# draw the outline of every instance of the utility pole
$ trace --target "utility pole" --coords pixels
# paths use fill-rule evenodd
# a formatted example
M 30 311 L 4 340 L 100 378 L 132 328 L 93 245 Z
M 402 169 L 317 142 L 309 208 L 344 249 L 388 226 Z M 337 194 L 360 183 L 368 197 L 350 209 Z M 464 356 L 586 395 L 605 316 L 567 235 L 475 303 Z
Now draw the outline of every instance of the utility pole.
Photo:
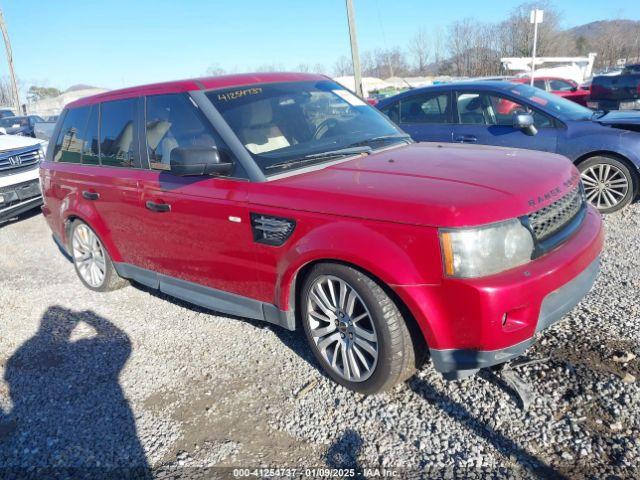
M 12 51 L 10 41 L 7 30 L 2 10 L 0 8 L 0 29 L 2 33 L 4 40 L 6 51 L 7 60 L 8 64 L 12 87 L 12 91 L 13 99 L 16 111 L 19 116 L 20 114 L 20 102 L 19 93 L 16 80 L 13 64 Z
M 363 97 L 361 70 L 360 61 L 357 42 L 355 20 L 355 15 L 353 5 L 353 0 L 346 0 L 347 14 L 348 23 L 352 58 L 352 62 L 354 73 L 355 87 L 355 91 L 358 96 Z
M 543 19 L 543 10 L 535 9 L 530 12 L 530 21 L 534 26 L 534 33 L 532 53 L 532 61 L 531 68 L 530 85 L 533 86 L 534 84 L 534 79 L 535 65 L 537 44 L 538 28 L 538 24 L 542 23 Z

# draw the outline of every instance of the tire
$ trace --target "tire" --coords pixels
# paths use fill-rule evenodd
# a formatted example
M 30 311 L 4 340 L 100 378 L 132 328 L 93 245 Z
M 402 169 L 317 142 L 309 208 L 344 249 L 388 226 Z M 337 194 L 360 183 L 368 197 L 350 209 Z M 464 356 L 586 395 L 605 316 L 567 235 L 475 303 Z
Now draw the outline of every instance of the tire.
M 116 290 L 128 286 L 128 281 L 119 276 L 106 249 L 97 235 L 86 223 L 80 220 L 76 220 L 71 224 L 70 231 L 69 249 L 77 275 L 86 288 L 94 291 L 105 292 Z M 82 258 L 88 256 L 83 263 Z
M 335 263 L 323 263 L 313 267 L 304 280 L 299 300 L 301 319 L 307 340 L 316 358 L 330 378 L 351 390 L 364 394 L 372 394 L 384 391 L 409 378 L 415 372 L 416 360 L 413 342 L 406 322 L 396 304 L 372 278 L 353 268 Z M 345 293 L 341 294 L 342 284 L 346 285 Z M 346 368 L 343 356 L 348 359 Z M 375 358 L 371 350 L 377 351 Z
M 625 207 L 635 198 L 638 185 L 637 174 L 631 170 L 627 164 L 617 158 L 606 156 L 595 156 L 585 160 L 578 164 L 588 201 L 603 214 L 613 213 Z

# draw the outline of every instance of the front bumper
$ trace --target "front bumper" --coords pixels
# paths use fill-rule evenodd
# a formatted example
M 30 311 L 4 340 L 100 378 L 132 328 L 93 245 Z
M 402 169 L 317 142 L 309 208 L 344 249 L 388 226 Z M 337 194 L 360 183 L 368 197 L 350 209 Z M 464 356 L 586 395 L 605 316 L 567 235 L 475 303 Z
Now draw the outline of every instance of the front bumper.
M 33 179 L 10 186 L 0 187 L 0 221 L 4 221 L 30 210 L 39 207 L 43 202 L 39 181 L 38 179 Z
M 480 369 L 503 363 L 521 355 L 534 343 L 534 338 L 532 337 L 512 346 L 495 350 L 445 349 L 444 350 L 430 349 L 430 354 L 435 368 L 450 379 L 461 378 L 474 373 Z M 551 326 L 577 305 L 590 290 L 598 275 L 600 268 L 600 259 L 596 258 L 585 270 L 572 280 L 563 286 L 547 295 L 542 303 L 535 332 L 539 332 Z
M 444 278 L 438 285 L 421 285 L 395 286 L 394 290 L 410 310 L 424 334 L 435 368 L 450 378 L 458 378 L 473 373 L 478 369 L 507 361 L 523 353 L 534 341 L 535 334 L 553 323 L 574 307 L 589 290 L 598 272 L 599 256 L 603 246 L 604 238 L 601 215 L 590 205 L 579 229 L 561 245 L 529 263 L 502 273 L 483 278 L 471 279 Z

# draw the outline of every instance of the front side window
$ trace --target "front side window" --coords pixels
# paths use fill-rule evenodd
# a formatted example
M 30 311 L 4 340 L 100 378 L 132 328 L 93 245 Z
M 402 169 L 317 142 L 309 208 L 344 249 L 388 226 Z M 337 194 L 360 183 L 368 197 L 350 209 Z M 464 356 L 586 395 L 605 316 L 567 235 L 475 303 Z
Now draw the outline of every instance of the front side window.
M 534 80 L 534 87 L 542 90 L 546 90 L 546 84 L 544 80 Z
M 80 107 L 68 110 L 65 117 L 54 147 L 53 158 L 55 162 L 74 163 L 80 163 L 83 144 L 83 136 L 90 111 L 90 107 Z
M 553 126 L 552 120 L 547 116 L 511 99 L 498 95 L 491 95 L 487 93 L 475 92 L 459 93 L 457 97 L 458 116 L 461 124 L 476 125 L 487 125 L 512 126 L 514 113 L 532 113 L 535 126 L 539 128 Z
M 137 99 L 120 100 L 101 103 L 100 142 L 100 162 L 103 166 L 122 167 L 139 167 L 136 161 L 135 147 L 137 143 L 136 138 L 135 120 Z
M 439 124 L 448 123 L 448 94 L 444 93 L 430 93 L 428 94 L 417 95 L 402 99 L 400 103 L 400 123 L 424 123 Z
M 353 154 L 354 149 L 369 149 L 380 148 L 396 142 L 406 142 L 406 136 L 383 115 L 347 90 L 330 80 L 261 84 L 207 92 L 207 96 L 266 175 L 276 174 L 291 168 L 299 168 Z
M 147 148 L 151 168 L 158 170 L 169 170 L 171 153 L 175 148 L 202 147 L 210 147 L 217 148 L 221 156 L 229 158 L 231 154 L 210 124 L 202 115 L 185 94 L 168 94 L 162 95 L 150 96 L 146 98 L 146 126 Z
M 556 79 L 554 79 L 549 81 L 550 89 L 552 91 L 572 91 L 574 87 L 574 85 L 564 80 Z

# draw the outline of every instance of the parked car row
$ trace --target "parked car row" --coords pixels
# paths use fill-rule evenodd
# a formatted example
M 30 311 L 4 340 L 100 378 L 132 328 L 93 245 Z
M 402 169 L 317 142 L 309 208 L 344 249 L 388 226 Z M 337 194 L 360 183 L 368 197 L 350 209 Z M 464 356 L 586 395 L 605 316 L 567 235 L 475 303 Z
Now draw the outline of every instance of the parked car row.
M 512 147 L 558 153 L 570 159 L 580 170 L 587 200 L 603 213 L 611 213 L 629 204 L 638 194 L 640 159 L 640 114 L 629 112 L 595 112 L 560 97 L 525 84 L 499 82 L 461 82 L 414 89 L 378 102 L 377 107 L 416 141 L 463 143 Z
M 427 354 L 445 378 L 461 378 L 524 353 L 540 332 L 556 322 L 588 292 L 598 273 L 603 234 L 600 213 L 586 201 L 593 195 L 573 164 L 555 151 L 572 136 L 590 137 L 596 133 L 570 134 L 582 120 L 595 130 L 604 123 L 580 118 L 583 108 L 525 85 L 488 85 L 486 91 L 469 84 L 408 93 L 388 101 L 386 113 L 415 137 L 421 125 L 433 125 L 441 137 L 437 143 L 417 143 L 381 113 L 332 80 L 319 75 L 259 73 L 173 82 L 109 92 L 70 103 L 60 116 L 40 171 L 45 203 L 42 210 L 58 244 L 70 255 L 82 284 L 94 291 L 108 291 L 134 281 L 198 305 L 303 331 L 318 362 L 334 381 L 362 393 L 376 393 L 409 377 Z M 488 135 L 545 143 L 544 151 L 475 145 Z M 521 110 L 533 103 L 533 113 Z

